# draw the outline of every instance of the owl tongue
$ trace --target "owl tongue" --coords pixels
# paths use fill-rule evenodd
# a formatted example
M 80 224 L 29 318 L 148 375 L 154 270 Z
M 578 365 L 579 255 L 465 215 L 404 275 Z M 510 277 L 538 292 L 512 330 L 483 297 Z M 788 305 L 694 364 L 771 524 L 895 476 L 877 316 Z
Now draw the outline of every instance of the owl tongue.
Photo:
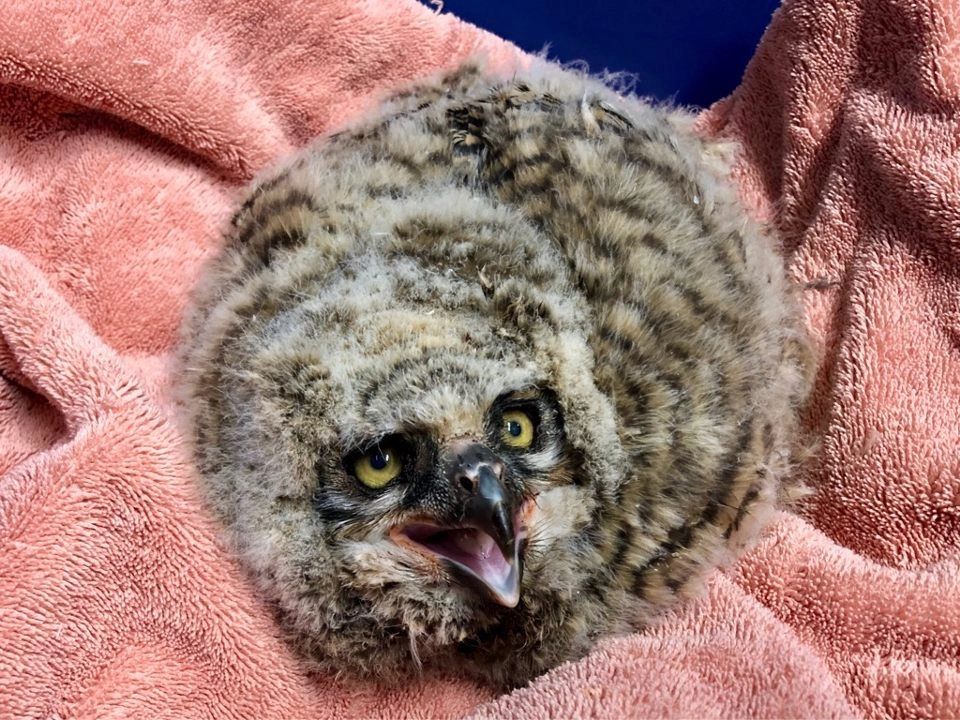
M 511 555 L 508 559 L 493 537 L 478 528 L 444 528 L 423 524 L 413 524 L 403 528 L 402 533 L 408 539 L 433 555 L 445 560 L 469 580 L 479 581 L 498 603 L 513 608 L 519 600 L 520 558 L 517 551 L 519 542 L 514 542 Z

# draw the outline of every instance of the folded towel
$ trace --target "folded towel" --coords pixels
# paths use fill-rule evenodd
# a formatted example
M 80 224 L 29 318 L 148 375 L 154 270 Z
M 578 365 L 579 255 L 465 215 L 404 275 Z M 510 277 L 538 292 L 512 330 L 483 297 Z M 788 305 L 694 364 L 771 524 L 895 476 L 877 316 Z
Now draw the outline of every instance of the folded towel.
M 0 717 L 456 717 L 472 711 L 483 717 L 762 716 L 960 716 L 960 131 L 960 18 L 948 0 L 788 0 L 775 18 L 738 91 L 702 117 L 703 131 L 739 139 L 745 151 L 736 173 L 751 209 L 781 229 L 824 362 L 807 422 L 824 436 L 822 458 L 808 472 L 815 495 L 802 513 L 783 513 L 742 562 L 711 577 L 706 594 L 644 632 L 603 642 L 590 654 L 503 698 L 466 682 L 424 678 L 401 688 L 305 674 L 199 504 L 190 462 L 171 421 L 169 360 L 184 303 L 245 180 L 277 156 L 362 112 L 390 85 L 452 65 L 478 51 L 506 67 L 520 58 L 513 47 L 416 3 L 270 0 L 190 3 L 20 0 L 0 10 L 0 582 Z

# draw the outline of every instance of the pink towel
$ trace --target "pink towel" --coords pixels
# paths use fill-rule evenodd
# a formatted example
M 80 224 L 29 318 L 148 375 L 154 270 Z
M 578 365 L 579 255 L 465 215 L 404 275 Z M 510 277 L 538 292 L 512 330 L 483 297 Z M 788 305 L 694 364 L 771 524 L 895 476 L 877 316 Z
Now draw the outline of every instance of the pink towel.
M 408 0 L 375 2 L 274 0 L 204 2 L 16 0 L 0 11 L 0 370 L 0 718 L 103 717 L 455 717 L 474 710 L 482 717 L 755 716 L 960 717 L 960 118 L 960 14 L 955 0 L 789 0 L 775 18 L 737 93 L 704 115 L 703 130 L 740 139 L 746 151 L 737 173 L 751 207 L 783 232 L 824 364 L 807 422 L 824 436 L 822 457 L 809 474 L 816 493 L 804 514 L 782 514 L 751 553 L 733 568 L 713 574 L 706 594 L 642 633 L 606 641 L 591 654 L 504 698 L 467 683 L 424 679 L 399 689 L 303 674 L 197 502 L 190 466 L 171 423 L 167 365 L 184 301 L 243 182 L 266 162 L 369 107 L 373 95 L 398 82 L 448 66 L 480 49 L 507 65 L 517 57 L 510 46 Z

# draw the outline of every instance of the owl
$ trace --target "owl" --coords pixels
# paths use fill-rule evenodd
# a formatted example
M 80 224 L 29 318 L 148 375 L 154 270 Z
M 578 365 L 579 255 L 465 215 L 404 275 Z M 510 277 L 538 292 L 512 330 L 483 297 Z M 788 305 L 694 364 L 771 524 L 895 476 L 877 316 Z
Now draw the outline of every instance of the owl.
M 312 669 L 396 681 L 425 670 L 470 676 L 502 688 L 521 685 L 552 667 L 583 655 L 599 638 L 646 625 L 678 600 L 696 593 L 708 571 L 737 553 L 790 485 L 801 444 L 798 417 L 810 384 L 811 360 L 792 290 L 774 240 L 747 217 L 728 178 L 730 149 L 695 136 L 692 115 L 621 95 L 584 73 L 539 62 L 515 76 L 499 76 L 475 63 L 395 93 L 362 121 L 318 141 L 257 180 L 231 222 L 223 249 L 205 275 L 186 325 L 181 381 L 187 427 L 205 497 L 253 582 L 270 599 L 284 633 Z

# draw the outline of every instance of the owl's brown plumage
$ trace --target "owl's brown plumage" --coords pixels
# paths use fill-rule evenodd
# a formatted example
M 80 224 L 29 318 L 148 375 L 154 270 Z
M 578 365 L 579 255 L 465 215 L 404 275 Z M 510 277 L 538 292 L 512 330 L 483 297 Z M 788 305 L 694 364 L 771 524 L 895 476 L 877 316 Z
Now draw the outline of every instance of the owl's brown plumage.
M 726 180 L 725 151 L 694 137 L 689 116 L 620 97 L 592 79 L 544 65 L 510 81 L 498 81 L 471 67 L 395 96 L 367 123 L 322 140 L 255 184 L 198 299 L 187 336 L 184 380 L 197 461 L 209 498 L 256 582 L 276 602 L 285 627 L 303 655 L 324 669 L 398 678 L 420 665 L 462 671 L 505 685 L 519 685 L 556 664 L 584 653 L 598 637 L 641 624 L 695 587 L 706 571 L 741 543 L 776 497 L 797 445 L 796 412 L 807 391 L 809 369 L 794 302 L 773 242 L 746 218 Z

